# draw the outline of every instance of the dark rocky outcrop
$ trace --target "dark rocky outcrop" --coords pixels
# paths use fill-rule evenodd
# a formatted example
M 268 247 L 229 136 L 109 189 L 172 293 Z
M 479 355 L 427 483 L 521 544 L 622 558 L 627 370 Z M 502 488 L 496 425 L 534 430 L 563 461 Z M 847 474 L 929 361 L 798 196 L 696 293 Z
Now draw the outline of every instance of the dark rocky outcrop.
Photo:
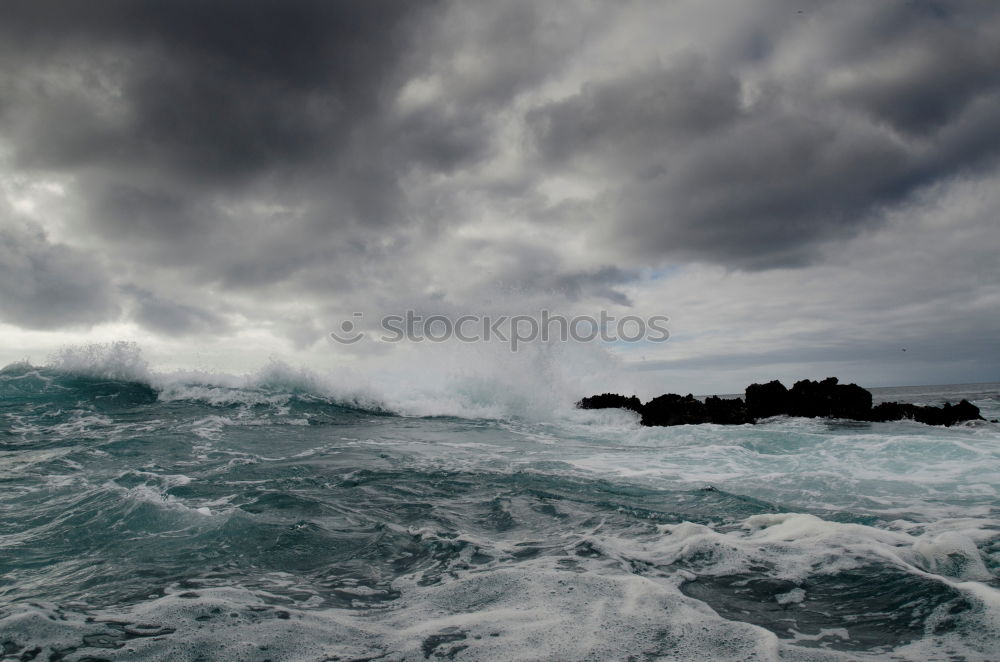
M 898 403 L 892 402 L 882 403 L 872 408 L 867 417 L 860 420 L 882 422 L 909 419 L 929 425 L 937 425 L 950 426 L 958 422 L 970 420 L 983 420 L 977 407 L 963 399 L 956 405 L 946 403 L 943 407 L 921 406 L 905 403 Z
M 606 393 L 584 398 L 576 405 L 582 409 L 622 408 L 640 413 L 643 425 L 652 426 L 666 426 L 686 424 L 697 424 L 713 422 L 723 424 L 739 424 L 752 422 L 742 399 L 724 399 L 713 396 L 702 402 L 690 394 L 683 396 L 675 394 L 665 394 L 643 404 L 637 397 Z
M 715 396 L 711 396 L 705 399 L 705 411 L 709 422 L 731 425 L 749 423 L 753 420 L 750 416 L 743 399 L 738 398 L 732 399 L 723 399 Z
M 639 399 L 635 396 L 625 396 L 617 394 L 605 393 L 598 395 L 585 397 L 577 403 L 577 407 L 581 409 L 595 409 L 618 408 L 641 412 L 642 405 Z
M 704 403 L 689 394 L 683 397 L 676 394 L 665 394 L 651 400 L 643 406 L 640 412 L 643 425 L 652 426 L 665 426 L 687 424 L 697 424 L 707 422 Z
M 788 411 L 789 396 L 787 388 L 779 381 L 775 380 L 764 384 L 753 384 L 747 387 L 745 391 L 747 409 L 749 417 L 753 419 L 765 418 L 783 414 Z
M 642 425 L 657 426 L 709 423 L 730 425 L 756 422 L 760 419 L 781 415 L 808 417 L 841 418 L 877 422 L 911 419 L 925 424 L 949 426 L 962 421 L 983 420 L 977 407 L 964 400 L 954 406 L 947 402 L 943 407 L 921 406 L 905 403 L 881 403 L 873 408 L 871 393 L 855 384 L 840 384 L 837 378 L 831 377 L 821 381 L 801 380 L 789 390 L 777 380 L 762 384 L 751 384 L 745 391 L 746 400 L 709 397 L 703 402 L 692 395 L 664 394 L 644 404 L 635 396 L 625 396 L 607 393 L 585 398 L 576 405 L 584 409 L 621 408 L 640 413 Z
M 797 382 L 789 392 L 789 396 L 787 413 L 792 416 L 845 418 L 863 420 L 872 408 L 872 398 L 871 393 L 855 384 L 841 385 L 834 376 L 819 382 L 804 380 Z

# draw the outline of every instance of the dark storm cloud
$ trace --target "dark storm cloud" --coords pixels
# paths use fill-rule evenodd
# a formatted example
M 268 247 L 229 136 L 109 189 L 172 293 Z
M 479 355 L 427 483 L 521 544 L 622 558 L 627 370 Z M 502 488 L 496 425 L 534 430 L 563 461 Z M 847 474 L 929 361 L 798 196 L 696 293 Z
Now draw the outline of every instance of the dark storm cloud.
M 825 241 L 848 238 L 882 221 L 882 211 L 929 185 L 994 162 L 1000 151 L 1000 67 L 1000 39 L 995 8 L 982 3 L 935 4 L 898 2 L 866 7 L 827 3 L 800 37 L 772 33 L 770 55 L 754 62 L 719 60 L 692 54 L 605 80 L 585 83 L 577 94 L 536 108 L 526 117 L 545 169 L 567 169 L 592 175 L 603 194 L 594 200 L 607 206 L 617 222 L 602 226 L 595 234 L 649 260 L 659 256 L 716 261 L 730 266 L 757 269 L 808 264 Z M 792 72 L 782 60 L 782 40 L 808 39 L 810 30 L 819 31 L 819 62 L 793 56 Z
M 182 336 L 206 333 L 225 334 L 232 330 L 231 324 L 221 315 L 213 311 L 167 299 L 137 288 L 129 287 L 124 291 L 131 296 L 134 308 L 132 318 L 147 329 L 169 336 Z
M 657 141 L 657 147 L 668 148 L 671 142 L 694 138 L 724 127 L 739 117 L 739 80 L 728 72 L 712 67 L 696 56 L 684 56 L 677 62 L 665 67 L 658 66 L 606 81 L 586 83 L 578 95 L 531 110 L 527 116 L 528 123 L 535 133 L 540 150 L 548 160 L 558 163 L 574 157 L 593 155 L 603 159 L 613 158 L 620 163 L 648 150 L 651 137 Z
M 371 111 L 388 73 L 409 46 L 406 21 L 415 19 L 428 3 L 332 3 L 294 0 L 276 5 L 230 1 L 208 3 L 183 0 L 179 2 L 5 3 L 0 28 L 6 65 L 21 69 L 19 93 L 36 95 L 26 103 L 37 120 L 26 119 L 24 140 L 19 141 L 17 156 L 23 164 L 61 168 L 82 163 L 139 166 L 147 162 L 161 175 L 165 172 L 196 182 L 208 176 L 215 185 L 289 163 L 306 163 L 349 140 L 353 121 Z
M 61 315 L 20 295 L 5 302 L 5 321 L 33 326 L 112 319 L 122 307 L 133 321 L 164 335 L 226 333 L 231 313 L 306 345 L 323 329 L 310 319 L 339 309 L 348 298 L 374 305 L 461 305 L 486 299 L 490 289 L 629 306 L 642 269 L 694 259 L 752 271 L 820 263 L 830 246 L 882 226 L 885 214 L 940 183 L 984 171 L 1000 154 L 1000 10 L 993 2 L 823 2 L 806 7 L 784 0 L 760 0 L 706 13 L 707 3 L 372 2 L 112 1 L 69 3 L 34 0 L 0 4 L 0 176 L 60 180 L 66 192 L 58 225 L 64 245 L 8 228 L 9 255 L 36 255 L 38 289 L 48 291 L 69 276 L 61 265 L 70 263 L 95 294 L 78 294 Z M 71 248 L 74 242 L 102 253 L 92 256 Z
M 335 3 L 294 1 L 274 5 L 240 2 L 184 2 L 6 3 L 0 11 L 0 56 L 6 75 L 0 75 L 4 101 L 0 106 L 0 121 L 10 145 L 10 163 L 20 171 L 74 173 L 83 207 L 82 220 L 114 245 L 133 244 L 142 256 L 168 266 L 196 260 L 209 267 L 203 248 L 225 248 L 217 262 L 223 278 L 237 259 L 234 243 L 255 254 L 260 226 L 288 223 L 288 214 L 258 212 L 244 219 L 226 209 L 250 197 L 279 207 L 309 203 L 312 221 L 285 228 L 307 243 L 319 233 L 354 223 L 377 224 L 402 221 L 395 177 L 396 162 L 385 158 L 386 145 L 379 140 L 380 109 L 391 92 L 421 23 L 433 12 L 433 3 Z
M 9 145 L 9 162 L 19 173 L 69 173 L 74 179 L 76 232 L 98 234 L 112 254 L 156 268 L 183 269 L 195 280 L 243 290 L 292 283 L 305 290 L 350 285 L 362 263 L 408 243 L 418 225 L 425 243 L 452 223 L 455 209 L 422 208 L 406 198 L 400 181 L 409 175 L 432 176 L 477 164 L 492 155 L 497 143 L 496 113 L 527 85 L 545 78 L 557 55 L 571 53 L 575 34 L 547 35 L 533 3 L 523 2 L 468 8 L 437 2 L 295 2 L 266 5 L 242 2 L 97 2 L 87 6 L 46 2 L 6 3 L 0 10 L 0 122 Z M 409 79 L 446 78 L 435 100 L 400 105 L 398 101 Z M 456 53 L 464 49 L 484 54 L 471 71 Z
M 487 156 L 490 150 L 491 133 L 482 113 L 468 107 L 460 109 L 444 109 L 436 107 L 427 107 L 408 113 L 395 127 L 406 154 L 412 158 L 415 165 L 424 165 L 438 171 L 447 172 L 475 162 Z
M 839 22 L 828 38 L 837 42 L 832 48 L 830 63 L 851 74 L 830 79 L 820 75 L 812 78 L 818 98 L 854 106 L 899 131 L 914 135 L 928 135 L 957 119 L 964 109 L 978 97 L 1000 90 L 1000 75 L 995 64 L 1000 58 L 1000 39 L 996 34 L 997 10 L 994 3 L 979 1 L 949 2 L 912 1 L 881 3 L 864 16 Z
M 82 252 L 66 246 L 52 243 L 40 228 L 13 218 L 9 211 L 0 208 L 0 320 L 27 328 L 38 329 L 49 329 L 67 326 L 86 326 L 114 319 L 120 312 L 110 280 L 100 265 Z
M 825 239 L 844 237 L 875 220 L 871 216 L 881 205 L 897 202 L 920 183 L 916 167 L 907 151 L 865 127 L 852 131 L 806 117 L 767 115 L 738 124 L 701 144 L 696 153 L 664 165 L 663 174 L 623 183 L 615 200 L 625 222 L 621 229 L 635 251 L 661 250 L 685 257 L 717 260 L 736 267 L 767 268 L 808 262 L 812 251 Z
M 480 154 L 489 138 L 479 122 L 465 129 L 432 116 L 395 117 L 391 106 L 408 69 L 424 62 L 417 47 L 439 3 L 335 3 L 294 1 L 271 6 L 242 2 L 183 2 L 5 3 L 0 14 L 0 125 L 14 172 L 71 174 L 76 208 L 68 210 L 71 231 L 101 241 L 122 275 L 130 272 L 138 291 L 157 289 L 157 269 L 173 274 L 168 281 L 193 287 L 213 283 L 230 290 L 291 298 L 306 290 L 327 298 L 353 285 L 361 263 L 401 242 L 392 229 L 408 222 L 397 178 L 415 163 L 446 169 Z M 136 322 L 159 333 L 177 335 L 224 330 L 226 324 L 213 313 L 174 302 L 169 296 L 133 295 L 125 307 Z

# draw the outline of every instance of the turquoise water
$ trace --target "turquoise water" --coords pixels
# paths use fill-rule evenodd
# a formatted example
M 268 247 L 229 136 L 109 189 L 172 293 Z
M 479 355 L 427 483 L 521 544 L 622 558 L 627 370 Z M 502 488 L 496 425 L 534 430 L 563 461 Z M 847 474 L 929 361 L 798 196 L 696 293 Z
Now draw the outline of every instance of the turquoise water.
M 0 659 L 9 660 L 656 660 L 1000 660 L 1000 424 L 978 423 L 944 429 L 917 424 L 775 419 L 756 426 L 643 428 L 625 411 L 573 411 L 570 401 L 545 416 L 401 416 L 393 406 L 333 396 L 307 380 L 216 380 L 35 367 L 17 363 L 0 372 Z M 877 398 L 929 403 L 969 398 L 990 418 L 1000 416 L 1000 384 L 872 390 Z

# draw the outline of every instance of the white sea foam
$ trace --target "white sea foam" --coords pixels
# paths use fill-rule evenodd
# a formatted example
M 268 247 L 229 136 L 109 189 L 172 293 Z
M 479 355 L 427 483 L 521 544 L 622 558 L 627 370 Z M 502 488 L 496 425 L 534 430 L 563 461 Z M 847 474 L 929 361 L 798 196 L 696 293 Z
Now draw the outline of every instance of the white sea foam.
M 270 592 L 228 588 L 199 588 L 196 595 L 178 590 L 131 607 L 92 611 L 90 624 L 71 612 L 51 620 L 52 610 L 43 607 L 0 616 L 0 624 L 13 642 L 40 638 L 67 649 L 79 645 L 86 635 L 92 642 L 103 632 L 110 642 L 117 636 L 123 645 L 100 651 L 108 659 L 178 660 L 209 654 L 213 659 L 234 660 L 263 655 L 276 660 L 353 659 L 381 658 L 414 661 L 426 659 L 525 661 L 533 660 L 638 659 L 705 661 L 761 661 L 932 660 L 951 653 L 971 662 L 990 660 L 996 640 L 997 592 L 974 582 L 956 583 L 978 606 L 966 614 L 962 634 L 945 634 L 904 644 L 893 650 L 843 652 L 800 645 L 850 639 L 849 627 L 825 628 L 816 633 L 794 632 L 789 640 L 754 625 L 724 619 L 700 601 L 683 595 L 678 587 L 691 575 L 680 570 L 673 576 L 641 576 L 625 572 L 605 559 L 584 561 L 585 573 L 557 569 L 550 559 L 537 559 L 514 566 L 464 572 L 444 582 L 428 585 L 403 577 L 393 584 L 401 595 L 390 610 L 297 609 L 278 604 Z M 666 535 L 693 541 L 708 532 L 702 527 L 679 525 Z M 793 608 L 803 602 L 807 592 L 795 589 L 775 596 L 780 605 Z M 802 539 L 816 536 L 820 524 L 801 520 L 794 525 Z M 363 587 L 345 587 L 344 592 L 366 597 L 380 592 Z M 797 520 L 791 515 L 774 521 L 767 529 Z M 148 636 L 121 639 L 121 629 Z M 789 529 L 777 537 L 789 538 Z
M 151 376 L 148 363 L 143 356 L 140 348 L 136 343 L 123 341 L 104 344 L 92 344 L 63 347 L 48 359 L 49 366 L 61 372 L 104 379 L 132 382 L 142 382 L 149 383 Z
M 297 368 L 275 360 L 244 376 L 201 371 L 154 372 L 149 366 L 137 344 L 124 342 L 64 348 L 50 358 L 48 367 L 69 374 L 147 383 L 157 389 L 163 401 L 193 400 L 221 406 L 235 404 L 270 405 L 283 403 L 291 395 L 320 397 L 351 406 L 370 409 L 382 409 L 409 416 L 450 416 L 466 418 L 505 418 L 516 417 L 541 420 L 574 416 L 573 405 L 579 398 L 599 388 L 614 388 L 619 362 L 598 345 L 583 343 L 530 344 L 518 352 L 511 352 L 504 343 L 461 343 L 427 344 L 394 353 L 391 359 L 373 360 L 363 374 L 347 369 L 321 371 Z

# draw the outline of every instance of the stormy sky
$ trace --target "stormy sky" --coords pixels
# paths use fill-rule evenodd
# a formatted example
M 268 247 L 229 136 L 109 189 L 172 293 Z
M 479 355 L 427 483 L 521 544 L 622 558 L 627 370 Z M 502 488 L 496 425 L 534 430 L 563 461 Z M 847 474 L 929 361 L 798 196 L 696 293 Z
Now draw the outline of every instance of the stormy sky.
M 639 384 L 704 392 L 737 390 L 750 380 L 837 376 L 868 385 L 1000 381 L 1000 5 L 990 0 L 752 1 L 379 2 L 197 0 L 61 2 L 7 0 L 0 13 L 0 360 L 40 359 L 64 344 L 136 339 L 155 365 L 239 370 L 276 356 L 295 364 L 356 365 L 407 350 L 375 343 L 336 347 L 325 335 L 360 310 L 368 321 L 410 309 L 429 314 L 534 313 L 543 307 L 569 314 L 668 315 L 671 341 L 609 347 Z

